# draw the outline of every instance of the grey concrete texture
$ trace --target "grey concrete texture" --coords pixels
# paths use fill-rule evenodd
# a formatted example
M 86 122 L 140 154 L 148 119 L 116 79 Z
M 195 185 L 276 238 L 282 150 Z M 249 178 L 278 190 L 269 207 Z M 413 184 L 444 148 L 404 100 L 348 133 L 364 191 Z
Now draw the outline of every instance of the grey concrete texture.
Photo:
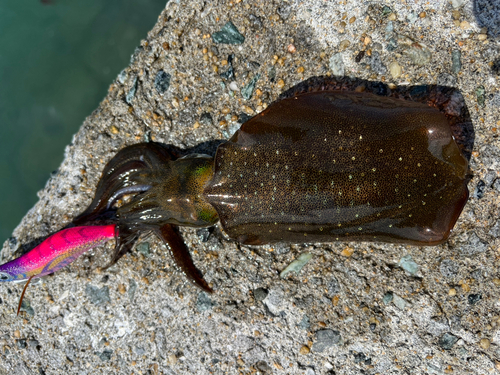
M 156 24 L 134 53 L 130 64 L 110 86 L 108 95 L 87 119 L 66 149 L 64 161 L 39 194 L 40 201 L 30 210 L 2 249 L 2 262 L 15 256 L 24 246 L 63 227 L 88 206 L 105 163 L 120 149 L 149 137 L 160 142 L 213 152 L 214 140 L 227 139 L 240 125 L 241 119 L 260 112 L 284 90 L 312 76 L 337 74 L 397 85 L 443 83 L 461 89 L 477 134 L 471 164 L 470 198 L 448 242 L 432 247 L 346 242 L 249 247 L 226 240 L 217 228 L 207 239 L 207 231 L 181 229 L 195 263 L 216 292 L 209 296 L 192 286 L 174 266 L 165 247 L 153 236 L 144 235 L 137 247 L 114 266 L 103 272 L 114 242 L 91 251 L 61 271 L 29 287 L 20 317 L 15 315 L 23 284 L 0 284 L 0 374 L 446 374 L 488 374 L 500 372 L 500 197 L 500 38 L 497 0 L 409 1 L 260 1 L 256 0 L 208 1 L 169 1 Z M 314 256 L 300 271 L 280 279 L 279 274 L 305 251 Z

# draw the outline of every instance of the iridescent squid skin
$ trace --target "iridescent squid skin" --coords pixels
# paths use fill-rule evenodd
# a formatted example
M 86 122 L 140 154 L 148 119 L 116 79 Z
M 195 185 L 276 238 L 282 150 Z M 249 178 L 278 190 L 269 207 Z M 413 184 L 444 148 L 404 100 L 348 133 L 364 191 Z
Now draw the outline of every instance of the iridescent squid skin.
M 70 224 L 79 226 L 115 224 L 118 235 L 112 264 L 130 250 L 142 232 L 153 232 L 167 244 L 177 265 L 195 285 L 206 291 L 212 290 L 193 264 L 186 245 L 177 230 L 177 226 L 208 227 L 220 222 L 221 229 L 230 238 L 241 243 L 255 245 L 277 242 L 293 242 L 372 241 L 421 245 L 435 245 L 446 241 L 468 198 L 467 184 L 470 178 L 468 164 L 473 142 L 473 130 L 458 90 L 433 86 L 419 86 L 390 90 L 382 84 L 358 80 L 313 78 L 290 89 L 264 111 L 246 122 L 230 139 L 219 146 L 214 156 L 194 154 L 183 156 L 181 150 L 153 142 L 133 145 L 123 149 L 107 164 L 97 187 L 93 203 Z M 124 195 L 133 196 L 121 206 L 115 203 Z

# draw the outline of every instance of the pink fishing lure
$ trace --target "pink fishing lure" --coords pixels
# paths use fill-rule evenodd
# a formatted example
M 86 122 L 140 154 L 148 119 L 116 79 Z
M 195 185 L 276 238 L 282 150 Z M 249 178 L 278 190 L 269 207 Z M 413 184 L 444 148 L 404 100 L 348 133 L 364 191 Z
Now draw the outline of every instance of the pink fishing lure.
M 69 264 L 78 258 L 81 254 L 114 238 L 117 234 L 116 224 L 111 225 L 95 226 L 83 226 L 64 229 L 51 235 L 47 239 L 27 253 L 18 258 L 11 261 L 0 266 L 0 281 L 20 281 L 43 276 L 55 272 Z

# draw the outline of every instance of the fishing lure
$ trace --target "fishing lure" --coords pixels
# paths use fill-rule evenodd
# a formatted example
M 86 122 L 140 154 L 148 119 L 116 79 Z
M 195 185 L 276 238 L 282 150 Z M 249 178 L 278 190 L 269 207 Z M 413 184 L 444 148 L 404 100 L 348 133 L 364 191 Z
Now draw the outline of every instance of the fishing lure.
M 178 226 L 207 227 L 218 223 L 228 237 L 241 243 L 255 245 L 277 242 L 373 241 L 422 245 L 435 245 L 446 241 L 468 198 L 467 184 L 470 179 L 468 165 L 474 137 L 467 109 L 457 89 L 434 86 L 421 86 L 390 89 L 382 84 L 359 80 L 312 78 L 287 91 L 264 111 L 247 121 L 230 139 L 219 146 L 214 156 L 195 154 L 184 155 L 176 148 L 152 142 L 133 145 L 123 149 L 106 165 L 90 206 L 72 222 L 75 226 L 116 224 L 117 239 L 112 264 L 130 250 L 142 232 L 153 232 L 167 244 L 176 264 L 194 284 L 209 293 L 211 289 L 193 264 L 186 245 L 177 230 Z M 123 195 L 134 196 L 120 207 L 115 204 Z
M 18 281 L 28 280 L 24 288 L 20 299 L 17 313 L 19 313 L 24 294 L 29 283 L 32 279 L 44 276 L 55 272 L 69 264 L 78 258 L 81 254 L 114 238 L 117 234 L 115 224 L 100 226 L 93 226 L 75 227 L 64 229 L 53 234 L 33 249 L 18 258 L 4 264 L 0 266 L 0 281 Z

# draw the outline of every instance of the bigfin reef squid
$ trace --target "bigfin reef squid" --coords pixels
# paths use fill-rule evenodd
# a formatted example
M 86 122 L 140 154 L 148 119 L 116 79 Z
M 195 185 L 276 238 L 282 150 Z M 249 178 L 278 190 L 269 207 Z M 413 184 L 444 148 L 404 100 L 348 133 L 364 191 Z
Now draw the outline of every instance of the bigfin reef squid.
M 423 245 L 437 245 L 447 240 L 468 198 L 467 184 L 471 177 L 468 165 L 474 140 L 474 133 L 468 111 L 458 90 L 441 86 L 403 86 L 391 89 L 384 84 L 356 79 L 314 77 L 291 88 L 262 112 L 245 122 L 231 138 L 219 146 L 214 156 L 202 154 L 184 154 L 175 147 L 153 142 L 136 144 L 120 150 L 105 166 L 92 203 L 64 229 L 52 235 L 25 255 L 0 266 L 0 281 L 30 280 L 56 271 L 73 261 L 84 252 L 115 237 L 116 244 L 111 264 L 131 250 L 142 232 L 153 232 L 167 244 L 175 263 L 192 283 L 208 293 L 213 291 L 193 263 L 187 247 L 177 229 L 181 226 L 203 228 L 218 224 L 229 238 L 242 244 L 257 245 L 279 242 L 309 243 L 341 241 L 369 241 Z M 133 197 L 121 205 L 116 204 L 125 195 Z

